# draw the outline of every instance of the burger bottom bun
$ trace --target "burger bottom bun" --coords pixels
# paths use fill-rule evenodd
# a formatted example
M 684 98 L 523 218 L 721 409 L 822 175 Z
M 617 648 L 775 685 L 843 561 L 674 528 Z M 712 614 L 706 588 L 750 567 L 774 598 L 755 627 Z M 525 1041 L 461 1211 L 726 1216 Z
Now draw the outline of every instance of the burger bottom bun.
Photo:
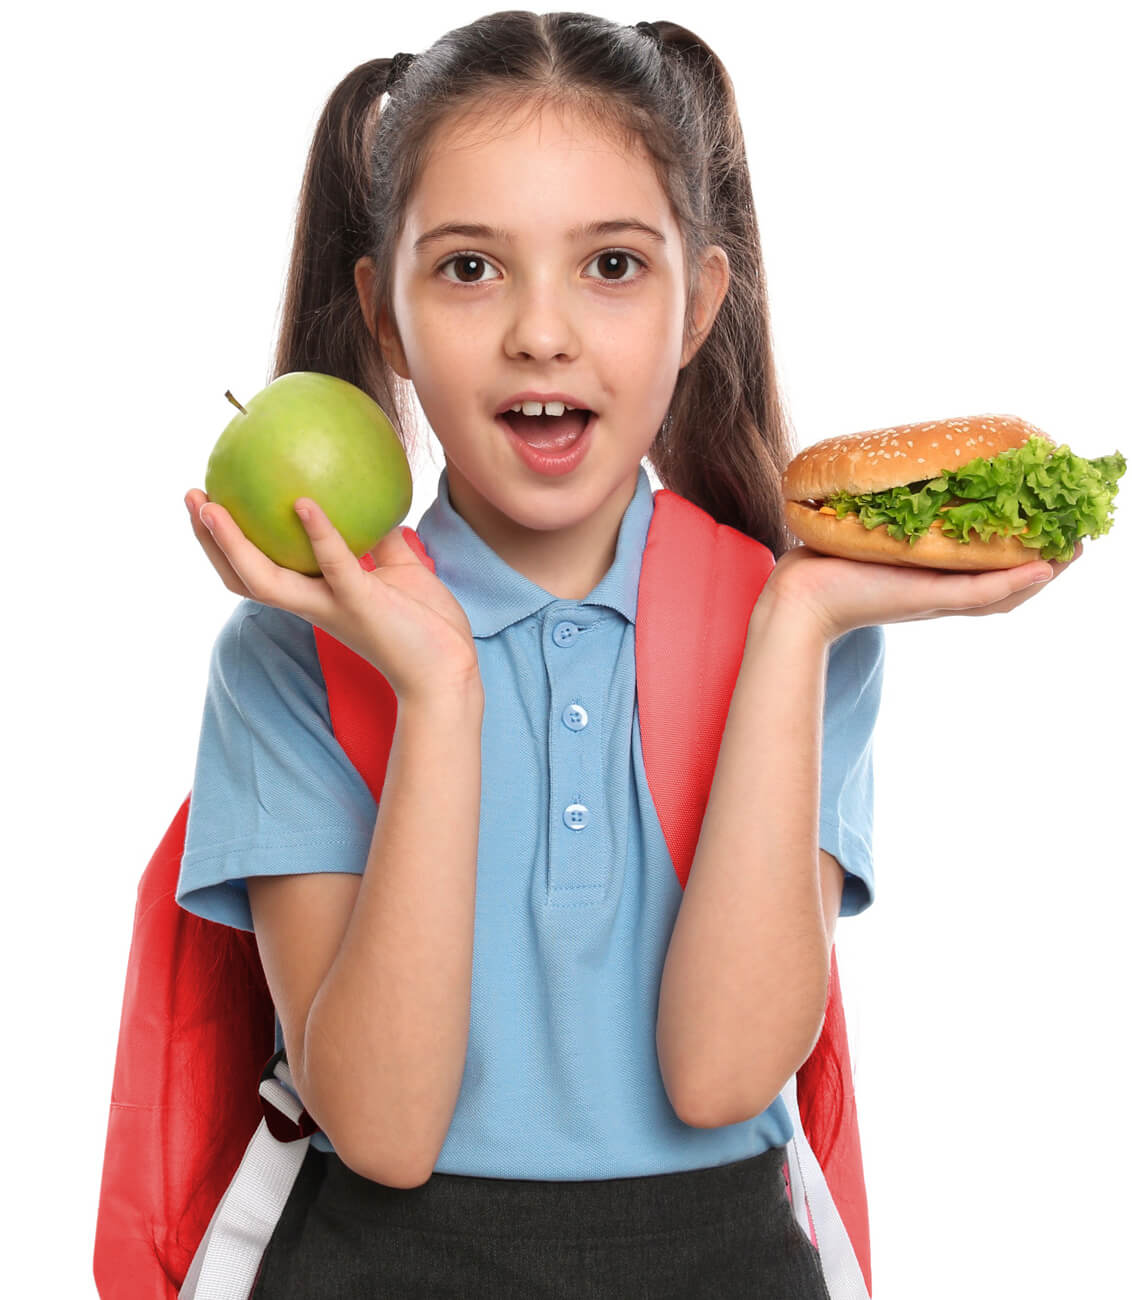
M 785 502 L 786 523 L 791 532 L 809 547 L 824 554 L 879 563 L 950 570 L 975 571 L 1012 568 L 1041 558 L 1039 548 L 1028 548 L 1016 537 L 995 536 L 984 542 L 976 536 L 966 542 L 944 536 L 939 529 L 933 528 L 912 543 L 891 537 L 883 524 L 868 530 L 855 518 L 838 518 L 793 501 Z

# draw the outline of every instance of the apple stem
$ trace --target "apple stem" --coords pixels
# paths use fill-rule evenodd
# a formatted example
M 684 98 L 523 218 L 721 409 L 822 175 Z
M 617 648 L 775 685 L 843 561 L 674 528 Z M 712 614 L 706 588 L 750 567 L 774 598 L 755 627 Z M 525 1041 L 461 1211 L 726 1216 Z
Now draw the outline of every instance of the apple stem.
M 230 390 L 225 392 L 225 397 L 244 414 L 248 414 L 246 410 L 235 398 Z

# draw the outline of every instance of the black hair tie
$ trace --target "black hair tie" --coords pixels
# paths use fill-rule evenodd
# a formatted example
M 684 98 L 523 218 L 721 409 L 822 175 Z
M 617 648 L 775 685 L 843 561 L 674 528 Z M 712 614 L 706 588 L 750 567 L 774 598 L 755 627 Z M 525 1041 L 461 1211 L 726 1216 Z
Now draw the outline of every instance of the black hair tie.
M 415 57 L 413 53 L 398 52 L 391 60 L 384 92 L 389 93 L 407 70 L 412 63 Z
M 636 29 L 648 36 L 660 47 L 663 45 L 663 38 L 657 27 L 651 22 L 643 21 L 635 24 Z

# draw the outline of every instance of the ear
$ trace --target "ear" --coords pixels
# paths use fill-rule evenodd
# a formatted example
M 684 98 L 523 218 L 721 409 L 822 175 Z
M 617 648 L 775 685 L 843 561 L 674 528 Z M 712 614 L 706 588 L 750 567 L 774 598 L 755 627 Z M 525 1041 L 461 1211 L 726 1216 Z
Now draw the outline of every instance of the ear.
M 691 307 L 692 335 L 685 343 L 680 363 L 681 369 L 692 359 L 710 332 L 726 294 L 730 278 L 728 257 L 724 249 L 717 245 L 711 245 L 704 253 L 700 261 L 695 294 Z
M 384 306 L 375 310 L 374 293 L 377 278 L 375 264 L 370 256 L 359 258 L 354 267 L 354 279 L 359 302 L 368 331 L 378 345 L 385 360 L 401 378 L 410 379 L 407 362 L 400 340 L 390 314 Z

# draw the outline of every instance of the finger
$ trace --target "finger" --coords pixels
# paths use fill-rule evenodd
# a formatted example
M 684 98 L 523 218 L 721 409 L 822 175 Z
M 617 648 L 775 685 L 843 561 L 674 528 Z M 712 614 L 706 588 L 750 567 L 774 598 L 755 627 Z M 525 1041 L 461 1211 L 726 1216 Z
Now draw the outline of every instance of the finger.
M 207 502 L 199 510 L 200 517 L 249 596 L 258 602 L 287 609 L 308 618 L 316 611 L 321 614 L 327 606 L 324 582 L 278 565 L 245 536 L 228 511 L 216 502 Z
M 358 556 L 353 553 L 323 509 L 312 498 L 297 498 L 294 507 L 306 531 L 323 577 L 339 598 L 355 595 L 364 589 L 365 575 Z
M 1044 561 L 1053 569 L 1053 576 L 1060 574 L 1081 556 L 1084 548 L 1082 540 L 1077 540 L 1074 545 L 1072 553 L 1067 559 L 1051 559 Z
M 1009 569 L 987 571 L 977 574 L 957 576 L 954 600 L 947 599 L 938 606 L 938 610 L 972 616 L 986 615 L 1007 610 L 1033 595 L 1052 578 L 1052 567 L 1047 561 L 1029 563 Z
M 1036 595 L 1056 577 L 1061 567 L 1057 562 L 1044 561 L 1037 565 L 1029 564 L 1007 572 L 1017 576 L 1021 569 L 1032 570 L 1035 575 L 1024 581 L 1020 581 L 1009 594 L 980 606 L 970 608 L 967 612 L 977 615 L 983 615 L 1010 611 Z
M 936 608 L 943 610 L 982 610 L 997 605 L 1036 583 L 1047 581 L 1052 575 L 1052 567 L 1047 561 L 1037 561 L 1007 569 L 968 574 L 941 575 Z
M 1025 566 L 1020 566 L 1028 569 L 1043 565 L 1049 570 L 1049 578 L 1057 577 L 1072 563 L 1081 555 L 1083 548 L 1081 542 L 1077 542 L 1072 555 L 1066 560 L 1051 559 L 1047 560 L 1042 560 L 1037 556 Z
M 242 581 L 215 540 L 212 533 L 200 518 L 200 509 L 208 500 L 206 494 L 198 489 L 192 489 L 184 499 L 189 512 L 194 534 L 210 562 L 228 589 L 239 595 L 247 596 L 248 592 Z
M 1029 600 L 1054 579 L 1060 576 L 1082 554 L 1083 546 L 1081 542 L 1077 542 L 1072 556 L 1067 560 L 1062 561 L 1056 560 L 1047 561 L 1052 573 L 1049 579 L 1033 583 L 1017 592 L 1006 600 L 976 611 L 980 613 L 1006 612 Z

